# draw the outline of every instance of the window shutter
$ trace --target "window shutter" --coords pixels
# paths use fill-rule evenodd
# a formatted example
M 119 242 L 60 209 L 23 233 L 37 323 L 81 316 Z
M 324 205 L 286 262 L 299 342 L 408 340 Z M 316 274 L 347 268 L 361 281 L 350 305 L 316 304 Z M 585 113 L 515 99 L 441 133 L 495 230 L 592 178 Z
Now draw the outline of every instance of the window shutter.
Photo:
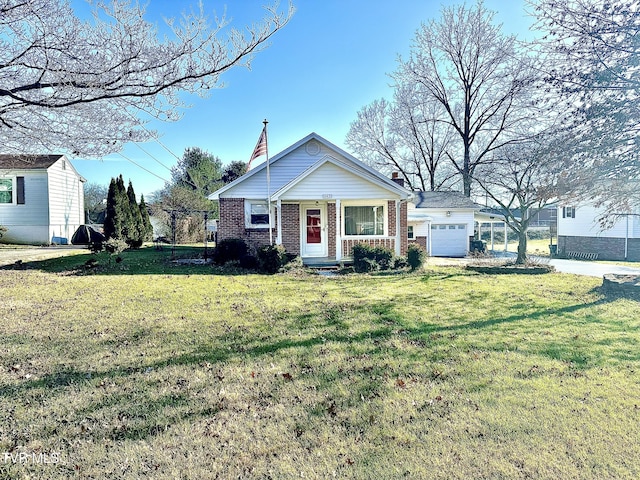
M 563 207 L 562 210 L 562 218 L 566 218 L 566 207 Z
M 17 204 L 25 204 L 25 188 L 24 177 L 20 176 L 16 177 L 17 194 L 16 198 L 17 202 Z

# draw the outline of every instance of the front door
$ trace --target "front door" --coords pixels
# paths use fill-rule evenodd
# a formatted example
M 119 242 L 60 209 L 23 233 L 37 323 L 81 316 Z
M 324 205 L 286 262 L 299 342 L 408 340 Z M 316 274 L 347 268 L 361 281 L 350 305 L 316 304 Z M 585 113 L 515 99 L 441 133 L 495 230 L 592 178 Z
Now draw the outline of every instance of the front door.
M 327 256 L 326 214 L 326 204 L 315 205 L 302 205 L 302 257 L 322 257 Z

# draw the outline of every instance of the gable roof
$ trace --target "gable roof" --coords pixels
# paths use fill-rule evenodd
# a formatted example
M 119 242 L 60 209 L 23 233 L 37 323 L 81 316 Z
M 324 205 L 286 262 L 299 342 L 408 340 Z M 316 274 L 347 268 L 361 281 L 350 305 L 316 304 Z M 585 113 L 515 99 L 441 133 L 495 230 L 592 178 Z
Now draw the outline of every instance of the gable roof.
M 422 191 L 418 192 L 414 192 L 414 203 L 417 208 L 422 208 L 471 209 L 480 209 L 481 205 L 477 204 L 467 197 L 461 192 L 451 191 Z
M 276 192 L 272 193 L 271 198 L 274 200 L 284 196 L 291 191 L 304 184 L 304 181 L 322 168 L 330 165 L 336 167 L 341 176 L 346 174 L 351 179 L 350 183 L 359 179 L 364 181 L 359 185 L 369 185 L 368 190 L 371 189 L 372 178 L 361 170 L 353 166 L 340 161 L 330 155 L 325 155 L 300 174 L 295 177 Z M 374 179 L 374 182 L 378 188 L 374 190 L 379 193 L 386 191 L 392 191 L 392 193 L 398 194 L 397 188 L 392 189 L 386 184 L 381 184 Z M 348 188 L 356 188 L 355 184 L 351 183 Z M 340 179 L 336 179 L 335 183 L 340 183 Z M 408 192 L 405 192 L 405 196 L 408 196 Z
M 269 165 L 272 170 L 271 177 L 273 192 L 280 191 L 296 184 L 298 180 L 305 177 L 329 160 L 343 168 L 385 188 L 404 198 L 411 196 L 409 191 L 386 177 L 314 132 L 308 135 L 285 149 L 269 159 Z M 292 152 L 311 141 L 316 141 L 345 159 L 345 161 L 338 160 L 330 155 L 325 155 L 321 160 L 307 164 L 296 173 L 286 178 L 275 179 L 273 168 L 278 166 L 277 162 Z M 240 185 L 266 170 L 266 161 L 232 182 L 226 185 L 209 195 L 208 199 L 215 200 L 219 199 L 220 195 Z
M 64 156 L 60 154 L 50 155 L 36 155 L 22 154 L 18 155 L 4 154 L 0 154 L 0 169 L 17 169 L 21 170 L 38 169 L 47 169 L 57 161 Z

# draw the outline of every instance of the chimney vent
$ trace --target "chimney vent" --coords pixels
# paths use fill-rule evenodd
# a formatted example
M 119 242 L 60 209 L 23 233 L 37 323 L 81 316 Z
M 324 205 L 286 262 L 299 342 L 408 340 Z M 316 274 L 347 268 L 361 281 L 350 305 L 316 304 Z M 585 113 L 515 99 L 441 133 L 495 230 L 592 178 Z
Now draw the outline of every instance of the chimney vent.
M 402 187 L 404 187 L 404 179 L 400 177 L 399 172 L 395 171 L 393 172 L 392 173 L 391 180 L 393 181 Z

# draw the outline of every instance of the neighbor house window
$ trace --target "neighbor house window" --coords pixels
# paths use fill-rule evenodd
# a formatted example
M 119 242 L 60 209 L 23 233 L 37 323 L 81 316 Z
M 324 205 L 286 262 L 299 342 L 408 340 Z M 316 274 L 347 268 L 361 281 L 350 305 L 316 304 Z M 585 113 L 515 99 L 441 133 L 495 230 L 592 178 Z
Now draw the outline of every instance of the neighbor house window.
M 15 177 L 15 185 L 13 178 L 0 178 L 0 204 L 10 204 L 14 203 L 21 204 L 25 204 L 24 183 L 24 177 L 20 176 L 21 177 Z
M 410 225 L 408 227 L 408 239 L 414 239 L 414 226 Z
M 269 226 L 269 213 L 266 201 L 245 201 L 245 222 L 247 227 L 261 228 Z
M 575 207 L 563 207 L 563 212 L 562 217 L 565 218 L 575 218 Z
M 384 226 L 385 212 L 384 205 L 370 205 L 366 206 L 344 206 L 344 215 L 345 235 L 361 235 L 365 236 L 374 235 L 384 235 Z
M 13 179 L 0 178 L 0 204 L 9 204 L 13 203 Z

